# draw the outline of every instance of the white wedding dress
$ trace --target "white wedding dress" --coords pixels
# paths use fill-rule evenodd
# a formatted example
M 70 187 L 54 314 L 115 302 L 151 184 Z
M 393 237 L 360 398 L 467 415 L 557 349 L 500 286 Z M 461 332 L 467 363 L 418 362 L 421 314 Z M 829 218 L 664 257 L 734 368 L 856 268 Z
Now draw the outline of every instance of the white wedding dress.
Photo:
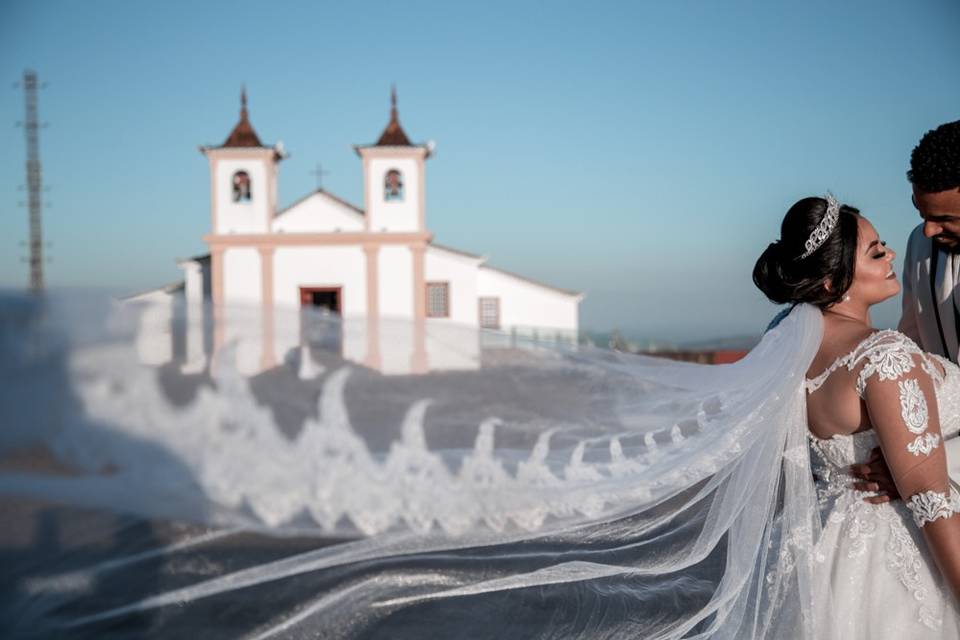
M 921 532 L 903 499 L 875 506 L 863 501 L 868 494 L 849 488 L 856 479 L 849 475 L 849 465 L 866 461 L 872 449 L 880 445 L 873 429 L 849 435 L 838 435 L 823 440 L 809 433 L 811 464 L 816 477 L 823 532 L 814 552 L 818 586 L 814 589 L 815 609 L 833 611 L 832 615 L 818 621 L 817 638 L 880 640 L 960 638 L 960 609 L 938 571 Z M 933 379 L 943 440 L 954 438 L 960 433 L 960 367 L 939 356 L 922 353 L 908 337 L 893 331 L 883 331 L 872 335 L 816 378 L 807 381 L 807 392 L 813 394 L 840 366 L 854 367 L 868 361 L 857 382 L 861 390 L 869 377 L 885 364 L 893 366 L 886 372 L 887 380 L 907 374 L 902 365 L 918 355 L 923 369 Z M 871 362 L 879 365 L 870 371 Z

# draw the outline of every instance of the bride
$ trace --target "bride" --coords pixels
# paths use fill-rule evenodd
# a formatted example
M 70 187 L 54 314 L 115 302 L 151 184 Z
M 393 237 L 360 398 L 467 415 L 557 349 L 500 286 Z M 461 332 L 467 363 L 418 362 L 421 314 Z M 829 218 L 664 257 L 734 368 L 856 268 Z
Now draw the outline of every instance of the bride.
M 704 366 L 587 348 L 563 349 L 511 340 L 484 349 L 476 371 L 385 377 L 346 361 L 340 345 L 323 339 L 301 352 L 317 360 L 306 380 L 292 361 L 247 379 L 231 359 L 261 327 L 244 327 L 201 375 L 142 366 L 135 347 L 156 338 L 127 306 L 84 320 L 76 305 L 0 304 L 0 510 L 4 515 L 0 544 L 8 585 L 0 590 L 0 626 L 24 637 L 411 638 L 882 639 L 960 637 L 960 497 L 947 478 L 944 440 L 960 432 L 960 369 L 921 350 L 902 334 L 870 328 L 869 307 L 898 293 L 890 251 L 864 216 L 829 197 L 801 199 L 784 217 L 780 237 L 758 260 L 753 279 L 772 301 L 793 306 L 742 361 L 730 365 Z M 903 501 L 854 489 L 848 466 L 865 461 L 879 444 Z M 458 351 L 469 335 L 427 325 L 425 341 Z M 409 326 L 392 325 L 393 336 L 400 342 Z M 301 326 L 277 317 L 274 327 Z
M 781 240 L 770 245 L 757 261 L 753 281 L 775 303 L 810 303 L 823 309 L 823 338 L 810 367 L 806 384 L 810 445 L 824 529 L 815 549 L 820 567 L 813 593 L 830 600 L 834 615 L 819 622 L 816 638 L 960 638 L 960 517 L 960 496 L 948 478 L 943 440 L 960 432 L 960 369 L 945 358 L 926 353 L 902 333 L 872 329 L 869 308 L 900 292 L 892 264 L 895 254 L 879 237 L 871 223 L 852 207 L 842 206 L 829 195 L 825 198 L 806 198 L 793 205 L 782 222 Z M 851 487 L 856 481 L 848 472 L 850 465 L 863 462 L 878 443 L 904 502 L 871 501 Z

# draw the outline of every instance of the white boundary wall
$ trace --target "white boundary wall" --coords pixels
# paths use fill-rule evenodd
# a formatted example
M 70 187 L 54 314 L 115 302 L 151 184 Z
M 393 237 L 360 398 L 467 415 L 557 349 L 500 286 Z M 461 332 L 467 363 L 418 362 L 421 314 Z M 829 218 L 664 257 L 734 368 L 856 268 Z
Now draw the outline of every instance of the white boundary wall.
M 557 291 L 545 286 L 536 284 L 492 268 L 481 266 L 479 270 L 478 287 L 478 297 L 496 297 L 500 299 L 500 327 L 502 331 L 516 331 L 524 333 L 532 333 L 534 329 L 544 330 L 544 337 L 549 337 L 550 330 L 575 338 L 578 331 L 578 311 L 580 296 Z

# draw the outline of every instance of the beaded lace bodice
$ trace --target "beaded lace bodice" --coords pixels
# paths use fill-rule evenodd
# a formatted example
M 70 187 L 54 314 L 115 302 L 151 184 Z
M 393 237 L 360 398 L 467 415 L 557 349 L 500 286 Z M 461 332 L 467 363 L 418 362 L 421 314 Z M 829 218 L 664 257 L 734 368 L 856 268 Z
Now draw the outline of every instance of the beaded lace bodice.
M 868 356 L 871 350 L 884 349 L 893 358 L 888 358 L 888 362 L 897 362 L 897 357 L 906 348 L 921 355 L 924 360 L 923 368 L 934 380 L 941 431 L 945 440 L 957 436 L 960 432 L 960 367 L 939 355 L 922 352 L 910 339 L 898 332 L 889 330 L 875 333 L 866 339 L 851 352 L 839 358 L 820 375 L 806 381 L 807 393 L 813 393 L 823 385 L 831 374 L 842 366 L 855 366 L 858 361 Z M 847 472 L 847 466 L 867 460 L 871 450 L 880 445 L 873 429 L 852 434 L 839 434 L 827 439 L 818 438 L 812 434 L 808 434 L 812 451 L 812 464 L 818 480 L 834 479 L 829 485 L 844 489 L 854 480 Z M 884 375 L 882 362 L 873 368 L 869 362 L 858 376 L 857 385 L 858 394 L 862 396 L 866 379 L 873 374 Z M 934 361 L 944 370 L 943 376 L 934 365 Z M 889 371 L 885 374 L 892 377 L 897 371 Z
M 917 620 L 929 629 L 935 630 L 941 627 L 940 617 L 934 612 L 932 588 L 921 576 L 923 565 L 930 562 L 920 530 L 914 524 L 914 515 L 902 500 L 876 505 L 864 502 L 863 498 L 870 495 L 850 488 L 856 480 L 849 472 L 850 465 L 866 461 L 879 442 L 876 432 L 872 429 L 856 433 L 835 435 L 827 440 L 808 433 L 811 455 L 811 466 L 816 479 L 817 493 L 824 527 L 840 527 L 845 545 L 839 552 L 851 559 L 867 555 L 875 538 L 886 539 L 885 558 L 876 558 L 877 562 L 883 563 L 917 603 Z M 904 335 L 894 331 L 881 331 L 867 338 L 851 352 L 839 358 L 824 372 L 806 383 L 807 393 L 814 393 L 834 371 L 845 365 L 851 371 L 864 364 L 856 380 L 857 393 L 863 397 L 867 380 L 872 376 L 889 381 L 904 378 L 918 360 L 922 369 L 933 381 L 942 437 L 945 441 L 960 434 L 960 367 L 937 355 L 925 353 Z M 940 445 L 940 437 L 926 433 L 927 409 L 921 393 L 919 404 L 913 401 L 911 379 L 900 380 L 901 406 L 905 427 L 918 438 L 906 448 L 915 456 L 924 456 Z

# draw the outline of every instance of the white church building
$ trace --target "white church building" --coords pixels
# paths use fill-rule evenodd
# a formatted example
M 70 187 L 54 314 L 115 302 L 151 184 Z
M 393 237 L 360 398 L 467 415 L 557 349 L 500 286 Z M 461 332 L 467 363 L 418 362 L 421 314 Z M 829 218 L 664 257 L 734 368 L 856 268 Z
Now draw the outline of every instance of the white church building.
M 320 188 L 282 209 L 277 204 L 279 164 L 286 156 L 282 144 L 263 145 L 251 124 L 243 92 L 239 121 L 222 145 L 200 147 L 210 166 L 211 231 L 203 237 L 210 254 L 178 261 L 184 273 L 184 284 L 136 296 L 134 300 L 180 299 L 183 316 L 178 323 L 171 315 L 171 331 L 186 334 L 172 337 L 168 345 L 154 345 L 148 359 L 159 362 L 180 360 L 186 370 L 203 368 L 214 350 L 229 340 L 240 341 L 238 357 L 245 370 L 265 370 L 284 358 L 301 332 L 277 326 L 297 315 L 289 310 L 316 306 L 342 317 L 342 356 L 387 373 L 416 373 L 438 368 L 470 368 L 478 365 L 479 344 L 450 361 L 449 355 L 431 359 L 430 338 L 445 330 L 484 329 L 551 340 L 576 341 L 581 293 L 556 288 L 490 266 L 483 257 L 436 244 L 426 224 L 426 162 L 434 152 L 433 145 L 412 143 L 400 125 L 394 91 L 389 122 L 376 143 L 354 146 L 362 164 L 363 198 L 362 208 Z M 234 307 L 260 310 L 260 336 L 244 336 L 242 330 L 231 331 L 230 312 Z M 209 301 L 229 317 L 217 319 L 212 340 L 202 337 Z M 409 336 L 398 338 L 397 329 L 410 326 Z M 363 331 L 351 332 L 350 323 L 363 322 Z M 379 335 L 391 321 L 390 337 Z M 384 325 L 370 324 L 382 318 Z

